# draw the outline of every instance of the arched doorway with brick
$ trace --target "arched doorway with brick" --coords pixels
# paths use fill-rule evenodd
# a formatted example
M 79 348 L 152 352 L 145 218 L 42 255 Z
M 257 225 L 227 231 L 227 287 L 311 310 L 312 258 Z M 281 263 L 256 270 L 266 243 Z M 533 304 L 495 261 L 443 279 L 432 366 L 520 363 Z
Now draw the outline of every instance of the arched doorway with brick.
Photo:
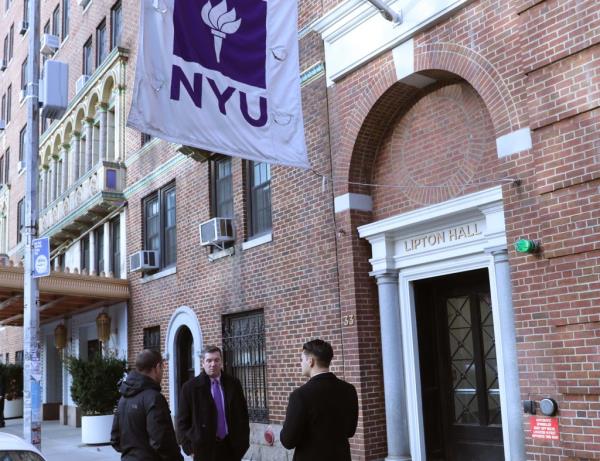
M 505 185 L 506 167 L 498 157 L 498 127 L 507 117 L 494 117 L 480 93 L 462 77 L 448 70 L 432 69 L 410 75 L 402 81 L 393 81 L 394 74 L 381 72 L 379 81 L 365 88 L 365 100 L 351 110 L 343 112 L 344 84 L 331 91 L 336 101 L 330 112 L 334 127 L 333 147 L 340 149 L 333 167 L 338 177 L 346 177 L 335 185 L 337 228 L 368 229 L 368 243 L 353 232 L 338 239 L 341 285 L 346 286 L 343 311 L 357 319 L 352 335 L 345 335 L 345 351 L 354 346 L 361 362 L 378 363 L 360 382 L 362 417 L 356 443 L 366 454 L 365 458 L 464 460 L 477 459 L 482 444 L 489 448 L 487 459 L 504 459 L 505 450 L 523 451 L 522 431 L 513 407 L 520 397 L 518 386 L 499 386 L 508 376 L 517 377 L 516 365 L 508 367 L 506 357 L 516 357 L 514 326 L 503 329 L 503 351 L 498 353 L 494 331 L 500 329 L 499 297 L 512 304 L 506 257 L 503 200 L 509 185 Z M 398 269 L 377 271 L 377 255 L 382 247 L 391 267 L 403 255 L 397 245 L 411 243 L 411 239 L 398 239 L 392 231 L 377 232 L 368 227 L 407 215 L 416 223 L 407 231 L 415 236 L 411 257 L 427 245 L 427 262 L 435 261 L 436 252 L 453 263 L 418 276 L 423 283 L 407 282 L 414 315 L 409 345 L 402 341 L 403 331 Z M 455 274 L 463 274 L 463 293 L 444 291 Z M 503 427 L 503 410 L 513 414 L 509 427 Z M 453 257 L 454 242 L 462 239 L 461 247 Z M 406 366 L 411 369 L 412 384 L 403 371 Z M 416 362 L 406 363 L 406 357 L 418 357 Z M 386 69 L 385 58 L 381 58 L 380 69 Z M 440 293 L 435 299 L 426 297 L 432 292 Z M 497 364 L 497 356 L 503 356 L 505 363 Z M 469 264 L 457 263 L 473 256 Z M 502 224 L 493 229 L 493 219 Z M 444 207 L 457 209 L 445 213 Z M 476 278 L 477 286 L 468 283 Z
M 199 374 L 201 367 L 201 353 L 203 342 L 203 336 L 197 316 L 189 306 L 179 306 L 171 316 L 165 337 L 165 354 L 168 361 L 169 399 L 170 410 L 173 415 L 177 414 L 179 394 L 181 387 L 188 379 Z

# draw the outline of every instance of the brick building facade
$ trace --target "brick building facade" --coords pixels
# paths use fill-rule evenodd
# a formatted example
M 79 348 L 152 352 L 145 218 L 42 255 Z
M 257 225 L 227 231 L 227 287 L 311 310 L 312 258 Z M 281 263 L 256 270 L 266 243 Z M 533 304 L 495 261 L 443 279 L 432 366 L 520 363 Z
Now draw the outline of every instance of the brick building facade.
M 92 262 L 90 271 L 111 273 L 116 253 L 121 277 L 129 279 L 130 295 L 125 318 L 113 324 L 116 343 L 131 361 L 143 347 L 160 347 L 169 362 L 163 385 L 174 413 L 182 380 L 200 371 L 201 345 L 216 343 L 225 346 L 228 368 L 243 377 L 252 416 L 252 459 L 286 459 L 281 445 L 267 446 L 262 433 L 270 426 L 277 432 L 283 420 L 289 393 L 303 382 L 298 367 L 301 343 L 318 336 L 331 341 L 336 352 L 332 371 L 357 386 L 360 406 L 359 428 L 351 443 L 353 460 L 436 459 L 584 460 L 598 458 L 599 376 L 598 372 L 599 204 L 600 150 L 599 13 L 594 1 L 474 1 L 388 2 L 404 16 L 401 24 L 388 22 L 363 0 L 299 0 L 300 63 L 306 139 L 312 171 L 260 165 L 217 154 L 196 159 L 183 156 L 174 146 L 124 127 L 135 69 L 137 6 L 122 4 L 122 33 L 78 97 L 75 84 L 83 72 L 81 54 L 89 37 L 97 53 L 97 31 L 103 20 L 111 37 L 114 2 L 93 0 L 84 7 L 70 1 L 72 30 L 54 58 L 70 63 L 70 96 L 81 99 L 83 118 L 75 110 L 50 128 L 40 158 L 52 158 L 71 131 L 86 117 L 99 127 L 105 110 L 115 131 L 104 168 L 127 171 L 118 200 L 105 204 L 110 211 L 89 225 L 93 261 L 97 228 L 104 226 L 104 271 Z M 6 252 L 17 260 L 16 212 L 24 181 L 16 172 L 19 129 L 25 120 L 13 91 L 12 121 L 2 136 L 2 151 L 11 148 L 11 187 L 2 189 L 8 226 L 3 232 Z M 560 436 L 557 441 L 532 438 L 521 401 L 555 399 Z M 198 225 L 218 215 L 233 219 L 236 239 L 222 248 L 200 247 Z M 86 229 L 72 241 L 62 240 L 55 264 L 65 252 L 66 266 L 81 270 L 81 248 Z M 158 250 L 157 269 L 132 273 L 124 257 L 142 250 Z M 23 39 L 0 82 L 0 96 L 20 78 L 17 64 L 27 55 Z M 2 32 L 19 20 L 20 2 L 13 2 L 0 22 Z M 537 253 L 516 253 L 512 244 L 520 238 L 540 242 Z M 111 225 L 117 215 L 121 226 L 120 250 L 114 252 Z M 42 24 L 51 17 L 58 2 L 42 3 Z M 48 336 L 60 317 L 47 321 Z M 116 319 L 122 308 L 108 304 Z M 88 325 L 96 311 L 88 316 L 77 325 Z

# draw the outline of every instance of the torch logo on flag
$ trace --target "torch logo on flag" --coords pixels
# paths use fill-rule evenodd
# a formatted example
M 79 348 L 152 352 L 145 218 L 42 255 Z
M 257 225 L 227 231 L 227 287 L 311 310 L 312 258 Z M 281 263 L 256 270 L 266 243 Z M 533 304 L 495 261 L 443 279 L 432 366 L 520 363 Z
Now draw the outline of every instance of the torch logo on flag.
M 214 46 L 217 63 L 219 63 L 223 39 L 227 38 L 227 34 L 234 34 L 239 28 L 241 23 L 241 19 L 237 19 L 235 8 L 227 12 L 227 7 L 226 0 L 222 0 L 220 3 L 213 7 L 209 0 L 202 9 L 201 14 L 204 23 L 211 28 L 211 32 L 214 36 Z

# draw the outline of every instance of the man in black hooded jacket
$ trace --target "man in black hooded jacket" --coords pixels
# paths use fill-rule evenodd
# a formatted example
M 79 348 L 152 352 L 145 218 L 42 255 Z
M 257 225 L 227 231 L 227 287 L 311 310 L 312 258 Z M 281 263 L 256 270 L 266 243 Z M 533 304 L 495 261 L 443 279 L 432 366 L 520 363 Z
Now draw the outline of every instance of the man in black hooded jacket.
M 168 405 L 161 391 L 160 383 L 163 375 L 163 361 L 161 355 L 156 351 L 146 349 L 139 353 L 136 359 L 136 370 L 132 371 L 122 382 L 119 389 L 122 396 L 119 401 L 117 411 L 114 417 L 111 434 L 111 444 L 115 450 L 121 453 L 121 459 L 125 461 L 184 461 L 177 443 Z

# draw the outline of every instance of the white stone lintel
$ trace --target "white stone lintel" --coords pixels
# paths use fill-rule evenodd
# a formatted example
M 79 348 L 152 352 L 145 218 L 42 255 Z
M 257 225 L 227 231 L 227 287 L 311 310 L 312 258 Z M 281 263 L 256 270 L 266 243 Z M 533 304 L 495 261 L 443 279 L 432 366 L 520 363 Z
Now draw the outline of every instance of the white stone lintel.
M 348 193 L 335 197 L 334 202 L 334 207 L 336 214 L 347 210 L 368 211 L 366 212 L 372 211 L 373 205 L 371 196 L 363 194 L 351 193 Z
M 498 158 L 502 158 L 521 151 L 527 150 L 532 148 L 532 142 L 531 131 L 529 127 L 525 127 L 499 137 L 496 140 Z

